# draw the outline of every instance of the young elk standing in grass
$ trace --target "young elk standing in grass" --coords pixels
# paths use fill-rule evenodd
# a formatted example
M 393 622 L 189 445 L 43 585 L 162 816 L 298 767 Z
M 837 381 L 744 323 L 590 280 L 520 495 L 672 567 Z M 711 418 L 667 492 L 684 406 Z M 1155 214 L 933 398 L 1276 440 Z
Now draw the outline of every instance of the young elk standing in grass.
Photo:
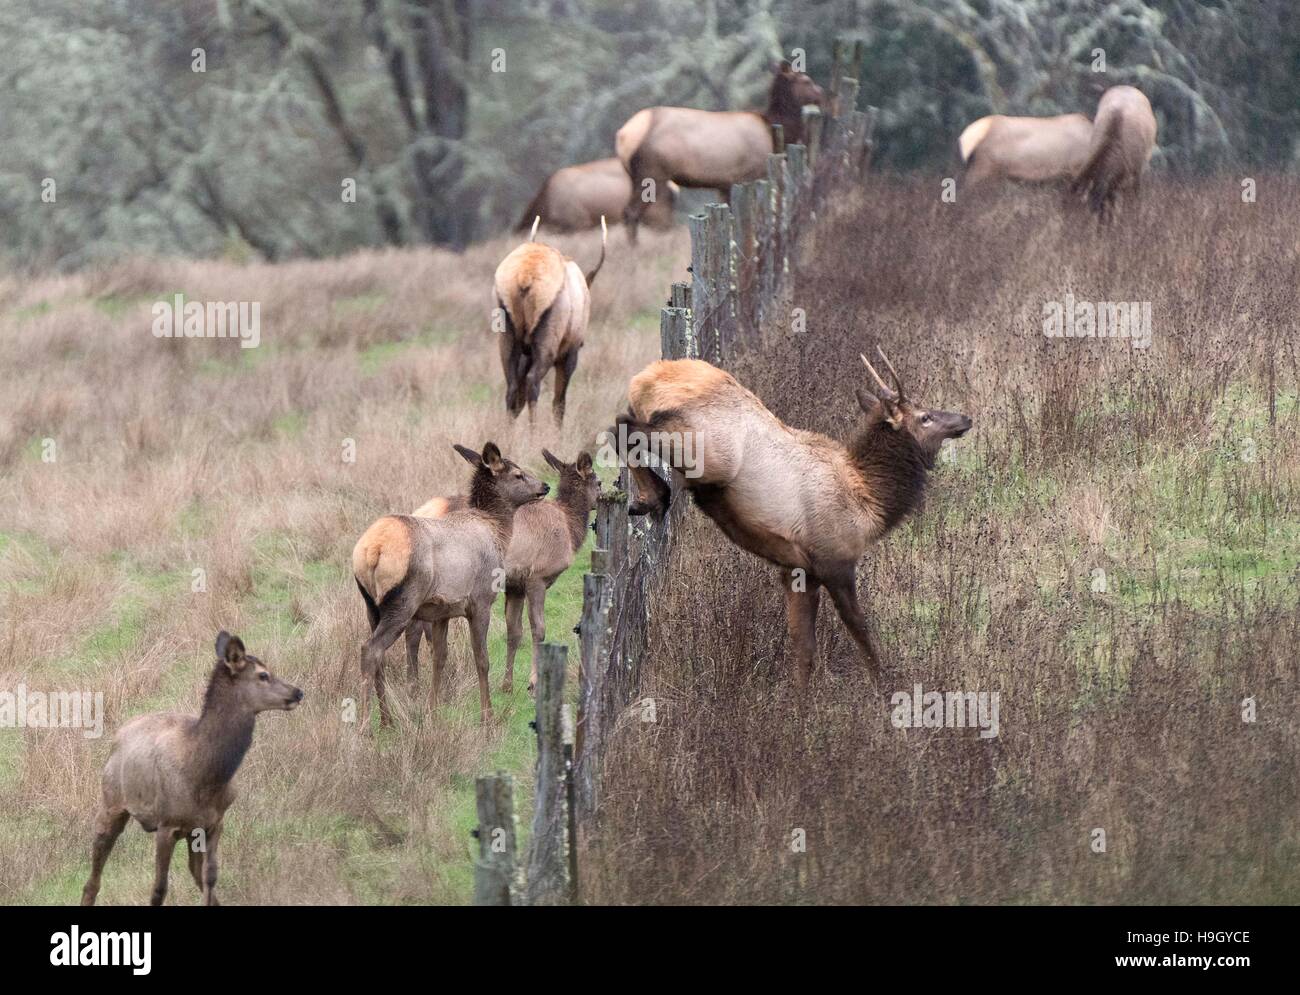
M 102 776 L 102 802 L 95 824 L 91 875 L 83 890 L 82 905 L 93 905 L 99 890 L 103 868 L 116 840 L 131 816 L 148 832 L 156 832 L 156 863 L 151 905 L 162 905 L 166 893 L 169 868 L 176 842 L 184 840 L 189 850 L 189 869 L 206 905 L 218 905 L 215 889 L 218 873 L 217 851 L 225 812 L 236 796 L 231 782 L 252 742 L 256 713 L 273 709 L 291 711 L 303 700 L 303 691 L 272 675 L 258 658 L 246 655 L 241 640 L 221 631 L 216 640 L 217 662 L 210 677 L 199 717 L 161 712 L 137 717 L 120 728 Z
M 576 263 L 554 248 L 531 240 L 512 251 L 499 265 L 494 275 L 495 309 L 492 323 L 499 334 L 499 349 L 507 386 L 506 407 L 516 417 L 527 403 L 532 421 L 542 382 L 551 369 L 555 369 L 553 413 L 557 425 L 563 422 L 567 388 L 577 364 L 590 316 L 590 286 L 604 263 L 607 230 L 603 216 L 601 257 L 594 269 L 585 275 Z
M 966 415 L 924 409 L 907 399 L 897 373 L 885 358 L 896 385 L 891 390 L 863 357 L 879 388 L 875 395 L 861 389 L 856 393 L 866 424 L 850 444 L 786 426 L 729 374 L 699 360 L 658 361 L 635 376 L 629 385 L 630 413 L 618 421 L 628 432 L 622 456 L 648 449 L 677 472 L 700 506 L 738 546 L 780 566 L 785 592 L 788 630 L 796 652 L 795 685 L 801 694 L 806 687 L 816 651 L 815 627 L 820 588 L 826 587 L 841 618 L 871 669 L 882 666 L 866 619 L 856 600 L 856 565 L 868 546 L 894 527 L 921 502 L 928 474 L 944 440 L 962 436 L 973 424 Z M 668 487 L 651 470 L 633 461 L 632 473 L 638 494 L 632 512 L 662 514 L 670 497 Z M 684 453 L 695 453 L 693 466 L 685 466 Z
M 481 455 L 460 445 L 454 447 L 475 469 L 466 506 L 437 519 L 400 515 L 383 516 L 368 528 L 353 549 L 353 572 L 365 603 L 372 634 L 362 650 L 363 695 L 360 720 L 369 728 L 369 695 L 372 682 L 379 701 L 382 724 L 390 724 L 383 672 L 384 653 L 415 618 L 432 624 L 433 669 L 429 707 L 437 706 L 449 619 L 463 616 L 468 620 L 479 685 L 482 722 L 486 723 L 491 715 L 488 675 L 487 635 L 493 601 L 505 578 L 504 560 L 511 540 L 516 508 L 545 496 L 549 487 L 502 456 L 496 444 L 487 442 Z
M 533 645 L 528 691 L 533 692 L 537 679 L 536 666 L 540 644 L 545 640 L 545 593 L 572 563 L 585 538 L 590 517 L 600 494 L 600 482 L 588 453 L 581 453 L 574 464 L 567 464 L 543 448 L 543 456 L 560 477 L 554 501 L 532 503 L 518 509 L 505 563 L 506 579 L 507 660 L 501 688 L 505 693 L 514 690 L 514 659 L 521 640 L 522 614 L 526 598 Z M 433 624 L 416 620 L 407 627 L 408 674 L 413 681 L 418 671 L 418 648 L 422 633 L 435 648 Z M 433 498 L 414 512 L 416 517 L 439 518 L 464 505 L 463 496 Z

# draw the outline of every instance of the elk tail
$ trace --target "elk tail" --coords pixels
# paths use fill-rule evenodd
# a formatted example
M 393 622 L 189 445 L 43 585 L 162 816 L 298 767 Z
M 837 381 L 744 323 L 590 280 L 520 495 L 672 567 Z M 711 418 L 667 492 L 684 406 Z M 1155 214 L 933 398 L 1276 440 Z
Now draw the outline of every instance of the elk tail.
M 601 226 L 602 236 L 600 257 L 594 268 L 584 276 L 589 289 L 602 267 L 606 256 L 607 234 L 607 225 L 605 216 L 601 214 Z

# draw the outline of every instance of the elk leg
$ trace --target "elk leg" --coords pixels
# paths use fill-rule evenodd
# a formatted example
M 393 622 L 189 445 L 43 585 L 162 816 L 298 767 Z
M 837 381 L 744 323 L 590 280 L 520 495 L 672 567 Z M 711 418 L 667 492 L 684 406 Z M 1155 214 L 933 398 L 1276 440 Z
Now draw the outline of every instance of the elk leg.
M 206 830 L 203 837 L 204 841 L 202 849 L 195 849 L 193 836 L 185 841 L 186 848 L 188 852 L 188 867 L 192 878 L 201 895 L 204 890 L 203 868 L 206 846 Z
M 169 869 L 178 837 L 178 831 L 160 825 L 156 831 L 155 877 L 150 904 L 154 906 L 161 906 L 164 901 L 167 889 Z
M 576 369 L 580 348 L 573 348 L 559 358 L 556 365 L 553 404 L 553 415 L 557 426 L 562 425 L 565 413 L 566 395 L 570 379 Z
M 413 619 L 407 626 L 404 632 L 408 667 L 407 675 L 409 683 L 413 685 L 418 681 L 418 657 L 421 638 L 424 633 L 424 625 L 419 619 Z
M 361 719 L 364 729 L 369 730 L 369 698 L 372 683 L 379 703 L 382 726 L 392 725 L 386 701 L 384 670 L 384 656 L 387 650 L 410 623 L 418 606 L 409 604 L 406 600 L 390 596 L 380 608 L 380 620 L 363 649 L 361 666 L 363 677 Z
M 489 683 L 489 659 L 487 651 L 487 635 L 490 618 L 490 603 L 482 610 L 474 609 L 468 617 L 471 631 L 471 640 L 477 673 L 480 693 L 481 723 L 486 725 L 492 718 Z
M 92 847 L 92 864 L 91 875 L 83 889 L 81 904 L 85 906 L 94 905 L 100 887 L 102 872 L 108 857 L 118 837 L 129 819 L 129 813 L 124 810 L 114 812 L 104 809 L 99 812 L 95 821 L 95 835 Z
M 532 638 L 532 658 L 528 689 L 530 693 L 534 692 L 537 684 L 537 664 L 541 645 L 545 639 L 545 608 L 546 584 L 539 580 L 529 583 L 527 590 L 528 613 Z
M 219 906 L 215 893 L 215 886 L 217 881 L 219 866 L 217 854 L 217 850 L 222 828 L 220 823 L 206 835 L 206 848 L 203 854 L 203 899 L 206 906 Z
M 522 618 L 524 603 L 524 591 L 507 588 L 505 596 L 507 639 L 506 666 L 501 687 L 502 692 L 511 693 L 513 689 L 514 662 L 521 638 Z
M 431 646 L 432 666 L 431 684 L 429 695 L 429 706 L 431 710 L 437 707 L 440 698 L 443 669 L 447 658 L 449 620 L 443 619 L 438 621 L 426 623 L 428 640 Z
M 878 674 L 882 671 L 880 657 L 865 616 L 856 598 L 856 572 L 854 567 L 850 566 L 825 582 L 839 615 L 852 637 L 858 645 L 868 667 Z
M 794 651 L 795 662 L 794 677 L 796 691 L 801 700 L 805 694 L 816 654 L 816 619 L 820 596 L 820 583 L 802 571 L 797 574 L 791 570 L 781 570 L 781 581 L 785 594 L 788 632 Z

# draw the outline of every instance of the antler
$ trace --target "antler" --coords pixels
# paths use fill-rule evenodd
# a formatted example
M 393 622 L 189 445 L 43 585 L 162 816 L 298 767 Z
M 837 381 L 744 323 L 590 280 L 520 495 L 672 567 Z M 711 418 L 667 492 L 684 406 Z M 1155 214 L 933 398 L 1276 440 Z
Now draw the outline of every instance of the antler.
M 892 363 L 884 353 L 878 344 L 877 349 L 880 356 L 890 371 L 895 383 L 899 400 L 903 398 L 905 393 L 901 379 L 897 371 Z
M 887 400 L 897 403 L 902 392 L 896 392 L 887 386 L 879 374 L 864 354 L 859 354 L 862 361 L 878 385 L 880 390 L 881 396 Z M 897 379 L 896 372 L 894 377 Z
M 534 220 L 530 234 L 529 242 L 531 242 L 535 240 L 539 225 L 540 225 L 540 215 L 536 215 Z

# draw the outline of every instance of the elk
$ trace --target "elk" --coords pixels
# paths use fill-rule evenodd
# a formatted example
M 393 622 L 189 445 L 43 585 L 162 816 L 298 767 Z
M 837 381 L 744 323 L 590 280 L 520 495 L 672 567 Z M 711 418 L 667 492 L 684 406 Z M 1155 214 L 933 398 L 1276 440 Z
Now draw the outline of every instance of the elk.
M 499 322 L 499 350 L 506 381 L 506 409 L 516 417 L 527 403 L 531 423 L 544 377 L 555 368 L 553 415 L 557 425 L 563 422 L 568 384 L 576 368 L 590 316 L 590 287 L 604 263 L 608 230 L 602 217 L 601 256 L 594 269 L 584 275 L 578 264 L 552 247 L 531 240 L 514 249 L 499 265 L 494 276 L 495 303 L 494 323 Z M 540 219 L 534 221 L 534 237 Z
M 505 561 L 505 583 L 507 634 L 507 655 L 501 690 L 508 693 L 514 689 L 514 661 L 521 639 L 522 615 L 526 599 L 533 646 L 528 691 L 534 691 L 537 680 L 536 664 L 540 645 L 545 639 L 545 596 L 550 587 L 571 564 L 583 544 L 590 517 L 600 495 L 601 486 L 590 455 L 584 452 L 570 465 L 543 448 L 542 455 L 559 476 L 555 500 L 525 505 L 516 512 L 513 530 Z M 432 623 L 416 621 L 407 627 L 408 676 L 414 680 L 418 672 L 418 649 L 422 633 L 434 645 Z M 439 518 L 463 504 L 462 496 L 432 498 L 413 513 L 417 517 Z
M 1126 189 L 1138 193 L 1141 178 L 1153 153 L 1156 139 L 1157 125 L 1150 103 L 1144 94 L 1134 87 L 1121 85 L 1105 89 L 1099 102 L 1087 158 L 1071 185 L 1071 194 L 1087 197 L 1090 206 L 1103 223 L 1113 218 L 1116 199 Z
M 99 892 L 103 868 L 119 835 L 133 816 L 147 832 L 156 833 L 155 879 L 150 904 L 160 906 L 166 896 L 169 868 L 177 841 L 187 840 L 189 870 L 206 906 L 218 906 L 215 890 L 218 874 L 218 850 L 225 813 L 237 795 L 231 783 L 252 743 L 256 715 L 267 710 L 293 711 L 305 697 L 302 690 L 273 675 L 259 659 L 246 653 L 242 641 L 223 630 L 216 637 L 216 663 L 210 676 L 199 716 L 157 712 L 133 718 L 118 731 L 101 779 L 102 799 L 95 821 L 91 875 L 83 889 L 81 905 L 93 905 Z
M 515 231 L 527 230 L 535 218 L 540 217 L 544 227 L 563 232 L 579 231 L 598 227 L 603 216 L 613 221 L 621 220 L 623 211 L 632 195 L 632 182 L 621 161 L 615 157 L 560 168 L 548 177 L 528 206 Z M 648 205 L 641 222 L 656 228 L 672 227 L 675 204 L 679 190 L 678 185 L 669 181 L 665 196 Z
M 897 372 L 881 352 L 895 383 L 892 389 L 862 356 L 877 386 L 875 393 L 859 388 L 856 399 L 866 420 L 848 445 L 816 433 L 788 428 L 730 374 L 699 360 L 657 361 L 633 377 L 629 386 L 630 409 L 615 425 L 618 456 L 630 466 L 636 495 L 630 512 L 663 515 L 671 499 L 671 489 L 647 466 L 646 453 L 655 456 L 692 494 L 698 507 L 738 546 L 778 566 L 785 593 L 788 633 L 794 647 L 796 689 L 803 698 L 816 652 L 815 626 L 820 590 L 824 587 L 871 671 L 882 667 L 869 625 L 856 599 L 856 566 L 866 549 L 921 504 L 927 479 L 944 440 L 963 436 L 973 423 L 966 415 L 927 409 L 909 400 Z
M 382 726 L 391 724 L 385 695 L 384 654 L 414 618 L 432 624 L 433 673 L 429 699 L 431 709 L 438 704 L 442 667 L 445 661 L 448 620 L 462 616 L 468 620 L 479 685 L 481 720 L 485 725 L 491 718 L 488 670 L 487 635 L 493 601 L 504 579 L 504 557 L 510 543 L 516 509 L 546 495 L 550 487 L 502 456 L 497 445 L 488 441 L 480 454 L 458 444 L 454 448 L 474 469 L 466 505 L 437 519 L 392 514 L 376 520 L 355 544 L 352 560 L 354 577 L 364 600 L 371 633 L 362 651 L 363 692 L 361 714 L 365 728 L 369 728 L 370 689 L 373 685 L 379 704 Z
M 962 187 L 967 188 L 994 178 L 1040 183 L 1073 180 L 1086 161 L 1093 130 L 1092 122 L 1084 115 L 1075 113 L 1051 117 L 1011 117 L 999 115 L 980 118 L 964 129 L 959 139 L 959 152 L 965 168 L 962 178 Z
M 733 185 L 766 176 L 768 155 L 774 151 L 770 125 L 780 124 L 787 144 L 804 140 L 802 110 L 807 104 L 825 105 L 824 91 L 807 74 L 795 71 L 786 60 L 777 67 L 770 87 L 767 108 L 762 112 L 710 111 L 678 107 L 653 107 L 636 112 L 615 134 L 616 153 L 631 178 L 632 194 L 623 213 L 630 241 L 635 242 L 637 226 L 660 190 L 671 181 L 688 188 L 714 188 L 725 203 Z M 648 190 L 656 194 L 650 202 L 645 199 Z

